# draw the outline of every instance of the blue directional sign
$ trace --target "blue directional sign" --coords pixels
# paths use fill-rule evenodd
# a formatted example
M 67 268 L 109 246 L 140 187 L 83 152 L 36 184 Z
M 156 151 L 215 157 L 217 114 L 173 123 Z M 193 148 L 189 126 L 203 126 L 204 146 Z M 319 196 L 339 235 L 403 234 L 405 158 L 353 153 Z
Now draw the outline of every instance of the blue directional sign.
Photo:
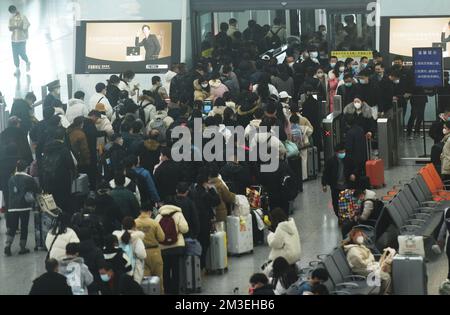
M 419 87 L 430 88 L 435 88 L 443 86 L 443 52 L 441 47 L 434 47 L 432 48 L 413 48 L 413 61 L 415 81 L 415 85 Z

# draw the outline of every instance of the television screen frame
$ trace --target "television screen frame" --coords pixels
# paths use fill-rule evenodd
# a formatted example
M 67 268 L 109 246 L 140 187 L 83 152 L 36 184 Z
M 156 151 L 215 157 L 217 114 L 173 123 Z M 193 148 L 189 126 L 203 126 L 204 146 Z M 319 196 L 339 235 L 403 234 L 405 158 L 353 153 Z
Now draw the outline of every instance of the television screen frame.
M 182 25 L 181 20 L 82 20 L 77 22 L 75 41 L 75 74 L 81 75 L 84 74 L 115 74 L 124 72 L 130 70 L 138 74 L 152 74 L 165 73 L 170 70 L 171 66 L 176 63 L 180 63 L 181 57 L 181 33 Z M 140 61 L 113 61 L 89 58 L 86 54 L 87 38 L 87 27 L 88 23 L 97 24 L 118 23 L 116 24 L 138 23 L 144 25 L 154 23 L 171 23 L 172 34 L 171 35 L 171 56 L 154 60 Z M 124 53 L 131 47 L 128 43 L 124 43 Z M 146 51 L 142 46 L 140 49 L 141 54 Z M 134 38 L 135 34 L 130 34 L 130 38 Z

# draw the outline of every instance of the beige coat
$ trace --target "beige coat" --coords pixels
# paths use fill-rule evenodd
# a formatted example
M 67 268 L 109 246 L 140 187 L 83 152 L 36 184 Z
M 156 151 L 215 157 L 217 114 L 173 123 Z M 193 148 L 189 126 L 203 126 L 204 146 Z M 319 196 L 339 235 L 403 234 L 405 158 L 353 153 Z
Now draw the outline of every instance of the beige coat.
M 371 252 L 366 246 L 362 245 L 351 244 L 344 246 L 344 249 L 347 254 L 347 260 L 353 272 L 357 274 L 364 274 L 364 271 L 367 271 L 368 267 L 376 262 L 375 258 Z
M 448 134 L 443 138 L 442 142 L 446 143 L 445 144 L 441 155 L 442 166 L 442 170 L 441 173 L 444 175 L 450 175 L 450 134 Z
M 164 215 L 169 215 L 175 213 L 173 216 L 178 233 L 178 238 L 177 243 L 169 246 L 165 245 L 160 245 L 162 251 L 163 250 L 179 247 L 185 247 L 185 243 L 183 234 L 189 233 L 189 227 L 187 222 L 182 212 L 181 208 L 171 205 L 165 205 L 159 209 L 159 214 L 156 218 L 156 222 L 159 223 Z
M 268 236 L 268 244 L 271 249 L 269 260 L 274 261 L 276 258 L 281 257 L 285 258 L 289 264 L 294 264 L 300 260 L 301 256 L 301 242 L 298 230 L 294 220 L 290 219 L 290 220 L 285 222 L 281 222 L 277 227 L 274 233 L 270 233 Z

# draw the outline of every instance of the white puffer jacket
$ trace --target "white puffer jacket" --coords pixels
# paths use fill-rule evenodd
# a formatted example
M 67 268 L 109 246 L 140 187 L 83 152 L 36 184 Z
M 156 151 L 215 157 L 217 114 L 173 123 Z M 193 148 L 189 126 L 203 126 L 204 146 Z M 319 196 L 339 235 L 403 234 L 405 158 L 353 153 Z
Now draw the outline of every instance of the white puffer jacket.
M 54 259 L 60 261 L 66 257 L 66 246 L 71 243 L 80 243 L 80 241 L 74 230 L 67 228 L 66 233 L 60 234 L 58 236 L 52 247 L 52 244 L 56 236 L 50 231 L 47 235 L 45 244 L 46 244 L 47 249 L 51 249 L 50 253 L 49 258 Z
M 269 260 L 274 261 L 276 258 L 281 257 L 285 258 L 289 264 L 294 264 L 300 260 L 301 256 L 301 243 L 299 233 L 294 220 L 290 219 L 289 221 L 283 222 L 279 224 L 275 232 L 268 235 L 268 244 L 271 249 Z
M 162 245 L 160 246 L 162 250 L 179 247 L 185 247 L 185 243 L 183 234 L 189 233 L 189 227 L 187 222 L 182 212 L 182 209 L 178 207 L 170 205 L 165 205 L 159 209 L 159 214 L 156 218 L 156 222 L 160 223 L 163 217 L 164 216 L 173 214 L 172 217 L 175 223 L 177 229 L 178 235 L 178 239 L 176 243 L 170 246 Z
M 77 99 L 73 99 L 69 100 L 66 115 L 66 117 L 70 124 L 72 124 L 75 118 L 82 116 L 83 117 L 87 117 L 89 113 L 88 109 L 86 105 L 83 100 Z
M 129 231 L 131 238 L 131 245 L 134 255 L 135 262 L 135 266 L 133 266 L 133 270 L 131 275 L 137 283 L 141 284 L 143 280 L 144 276 L 144 261 L 147 257 L 145 246 L 143 242 L 145 235 L 142 231 Z M 120 231 L 116 231 L 112 233 L 115 235 L 119 241 L 119 245 L 121 243 L 121 239 L 125 231 L 124 230 Z

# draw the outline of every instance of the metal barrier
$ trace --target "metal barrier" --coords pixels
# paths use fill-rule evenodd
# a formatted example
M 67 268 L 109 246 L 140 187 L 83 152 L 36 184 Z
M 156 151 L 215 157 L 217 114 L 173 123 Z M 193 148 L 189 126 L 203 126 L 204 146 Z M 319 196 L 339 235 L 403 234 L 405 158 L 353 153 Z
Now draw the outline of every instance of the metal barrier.
M 325 161 L 333 157 L 335 153 L 335 146 L 341 142 L 343 134 L 342 123 L 342 97 L 338 95 L 334 97 L 334 112 L 329 114 L 323 121 L 323 129 L 324 157 Z
M 6 110 L 6 105 L 3 96 L 0 96 L 0 132 L 3 132 L 7 127 L 9 116 L 9 111 Z

